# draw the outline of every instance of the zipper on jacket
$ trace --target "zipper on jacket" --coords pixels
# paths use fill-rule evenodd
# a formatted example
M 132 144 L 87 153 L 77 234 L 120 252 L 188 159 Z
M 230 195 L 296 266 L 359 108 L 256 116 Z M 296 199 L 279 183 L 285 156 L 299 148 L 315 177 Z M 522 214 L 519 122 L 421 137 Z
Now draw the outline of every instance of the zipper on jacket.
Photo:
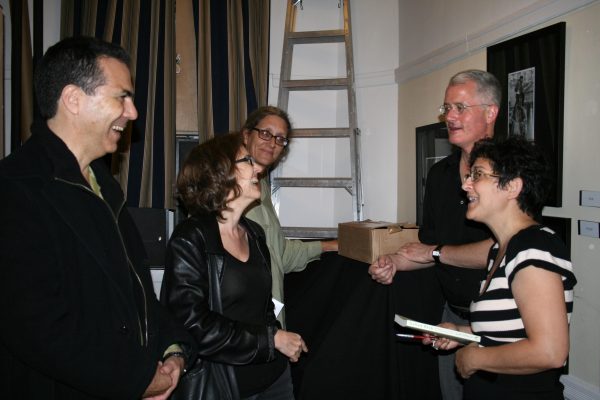
M 113 217 L 112 220 L 115 224 L 116 229 L 129 267 L 135 276 L 142 291 L 144 306 L 144 321 L 145 329 L 143 329 L 139 313 L 137 313 L 138 327 L 140 335 L 140 342 L 142 346 L 148 346 L 149 341 L 148 336 L 147 298 L 145 289 L 140 278 L 133 265 L 129 257 L 118 223 L 118 216 L 121 212 L 125 203 L 122 200 L 115 215 L 107 202 L 86 186 L 81 184 L 72 182 L 56 177 L 53 179 L 67 184 L 81 188 L 97 197 L 107 208 L 109 212 Z

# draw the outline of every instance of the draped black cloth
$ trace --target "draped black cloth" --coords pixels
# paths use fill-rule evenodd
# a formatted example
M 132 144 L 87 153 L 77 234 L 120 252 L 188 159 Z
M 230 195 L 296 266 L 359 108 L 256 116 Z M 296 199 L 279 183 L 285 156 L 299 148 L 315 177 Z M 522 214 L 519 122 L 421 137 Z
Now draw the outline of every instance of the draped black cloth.
M 336 253 L 325 253 L 320 260 L 310 263 L 304 271 L 285 275 L 285 286 L 288 330 L 302 334 L 310 352 L 303 355 L 298 363 L 292 365 L 292 376 L 297 400 L 343 399 L 440 399 L 437 359 L 431 348 L 423 346 L 418 342 L 397 341 L 394 334 L 398 331 L 393 321 L 394 313 L 410 316 L 414 313 L 427 316 L 427 322 L 439 323 L 443 301 L 432 269 L 397 274 L 392 285 L 382 285 L 373 281 L 367 273 L 367 264 L 340 256 Z

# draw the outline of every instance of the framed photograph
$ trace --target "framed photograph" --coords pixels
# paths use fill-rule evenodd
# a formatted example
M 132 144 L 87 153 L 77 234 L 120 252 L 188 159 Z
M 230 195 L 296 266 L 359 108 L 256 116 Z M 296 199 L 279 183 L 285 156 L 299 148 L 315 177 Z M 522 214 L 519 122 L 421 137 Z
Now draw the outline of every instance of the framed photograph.
M 546 216 L 542 216 L 542 224 L 553 230 L 557 235 L 564 243 L 567 247 L 569 256 L 571 256 L 571 219 L 569 218 Z
M 524 136 L 530 140 L 534 139 L 535 101 L 535 66 L 519 71 L 512 72 L 508 74 L 508 94 L 507 98 L 508 104 L 508 135 L 517 135 Z
M 565 31 L 566 23 L 562 22 L 489 47 L 487 51 L 487 69 L 499 79 L 503 89 L 503 95 L 499 115 L 496 121 L 495 135 L 500 138 L 512 135 L 520 135 L 534 141 L 541 146 L 551 162 L 554 181 L 554 186 L 546 205 L 559 208 L 562 204 L 562 172 L 563 126 L 564 77 L 565 55 Z

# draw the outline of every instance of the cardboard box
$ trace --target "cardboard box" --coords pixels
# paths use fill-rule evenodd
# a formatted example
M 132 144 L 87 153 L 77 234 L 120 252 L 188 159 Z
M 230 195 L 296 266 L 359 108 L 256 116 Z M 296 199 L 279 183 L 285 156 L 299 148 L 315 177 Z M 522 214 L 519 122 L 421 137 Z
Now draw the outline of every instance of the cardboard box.
M 418 242 L 418 228 L 415 224 L 401 223 L 395 223 L 368 220 L 364 221 L 358 221 L 339 223 L 338 228 L 338 238 L 339 254 L 343 256 L 371 264 L 381 255 L 393 253 L 397 251 L 404 244 L 410 242 Z

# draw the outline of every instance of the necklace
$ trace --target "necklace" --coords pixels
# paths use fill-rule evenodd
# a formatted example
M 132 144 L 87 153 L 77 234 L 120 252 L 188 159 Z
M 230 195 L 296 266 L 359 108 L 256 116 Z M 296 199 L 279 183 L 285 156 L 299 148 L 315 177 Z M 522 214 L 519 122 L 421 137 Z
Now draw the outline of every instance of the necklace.
M 498 268 L 500 264 L 501 264 L 505 254 L 505 249 L 503 248 L 499 248 L 498 251 L 497 255 L 494 261 L 494 263 L 487 275 L 485 283 L 480 292 L 480 295 L 484 293 L 488 288 L 491 282 L 491 280 L 494 274 Z

